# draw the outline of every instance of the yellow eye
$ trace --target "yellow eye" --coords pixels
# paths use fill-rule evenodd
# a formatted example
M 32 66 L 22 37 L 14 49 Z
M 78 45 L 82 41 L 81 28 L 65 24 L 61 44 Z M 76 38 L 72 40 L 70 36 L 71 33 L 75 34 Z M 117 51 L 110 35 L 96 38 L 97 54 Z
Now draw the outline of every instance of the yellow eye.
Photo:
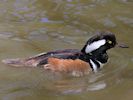
M 110 44 L 112 44 L 112 41 L 108 40 L 107 42 Z

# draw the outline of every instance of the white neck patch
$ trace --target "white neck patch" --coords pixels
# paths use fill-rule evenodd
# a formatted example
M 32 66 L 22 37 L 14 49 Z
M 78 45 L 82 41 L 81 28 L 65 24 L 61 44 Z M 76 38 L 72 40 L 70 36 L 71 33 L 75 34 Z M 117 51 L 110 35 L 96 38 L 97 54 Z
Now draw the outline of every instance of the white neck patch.
M 99 62 L 101 61 L 96 61 L 100 64 L 100 68 L 104 68 L 102 67 L 106 64 Z
M 97 49 L 106 43 L 106 40 L 104 39 L 100 40 L 99 40 L 92 43 L 88 45 L 87 46 L 85 50 L 86 53 L 89 53 Z
M 97 66 L 90 58 L 90 62 L 93 68 L 94 72 L 97 72 Z

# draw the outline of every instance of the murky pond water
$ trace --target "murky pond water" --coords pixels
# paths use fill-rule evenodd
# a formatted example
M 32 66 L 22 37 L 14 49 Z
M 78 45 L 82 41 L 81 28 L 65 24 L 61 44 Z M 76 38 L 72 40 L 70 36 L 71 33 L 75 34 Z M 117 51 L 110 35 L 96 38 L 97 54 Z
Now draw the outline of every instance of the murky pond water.
M 128 49 L 122 49 L 116 48 L 109 51 L 110 61 L 102 70 L 97 73 L 92 75 L 79 78 L 75 78 L 47 72 L 42 69 L 36 68 L 13 68 L 0 63 L 0 100 L 65 100 L 113 100 L 132 100 L 133 96 L 133 38 L 132 40 L 133 34 L 133 1 L 131 0 L 0 0 L 0 60 L 7 58 L 26 57 L 34 55 L 42 52 L 47 51 L 58 49 L 71 48 L 76 48 L 80 49 L 84 43 L 95 31 L 102 30 L 108 30 L 115 33 L 117 37 L 118 41 L 123 42 L 129 45 L 131 47 Z

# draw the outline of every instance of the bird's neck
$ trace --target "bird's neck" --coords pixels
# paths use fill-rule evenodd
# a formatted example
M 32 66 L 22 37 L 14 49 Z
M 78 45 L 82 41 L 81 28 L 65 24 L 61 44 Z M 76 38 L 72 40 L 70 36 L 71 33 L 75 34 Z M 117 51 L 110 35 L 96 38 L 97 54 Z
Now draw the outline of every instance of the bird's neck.
M 80 59 L 85 61 L 89 63 L 94 72 L 95 72 L 99 69 L 103 67 L 103 66 L 108 60 L 108 56 L 106 52 L 102 53 L 92 52 L 94 53 L 88 54 L 82 54 L 80 57 Z

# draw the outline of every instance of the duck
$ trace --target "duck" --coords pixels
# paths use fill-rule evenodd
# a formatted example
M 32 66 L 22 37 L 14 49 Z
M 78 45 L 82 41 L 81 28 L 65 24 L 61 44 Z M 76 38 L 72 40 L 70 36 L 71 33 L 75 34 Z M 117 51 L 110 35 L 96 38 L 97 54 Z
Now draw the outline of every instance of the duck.
M 77 49 L 72 49 L 56 50 L 45 53 L 43 53 L 30 57 L 24 58 L 8 59 L 2 60 L 3 63 L 11 66 L 18 67 L 37 67 L 41 66 L 44 70 L 49 70 L 53 72 L 68 73 L 72 75 L 77 77 L 90 74 L 92 72 L 96 72 L 100 69 L 108 62 L 108 57 L 109 59 L 107 52 L 108 50 L 117 46 L 123 48 L 127 48 L 127 46 L 123 46 L 118 44 L 116 40 L 116 37 L 114 33 L 106 31 L 102 32 L 99 32 L 97 33 L 91 37 L 90 37 L 81 50 Z

